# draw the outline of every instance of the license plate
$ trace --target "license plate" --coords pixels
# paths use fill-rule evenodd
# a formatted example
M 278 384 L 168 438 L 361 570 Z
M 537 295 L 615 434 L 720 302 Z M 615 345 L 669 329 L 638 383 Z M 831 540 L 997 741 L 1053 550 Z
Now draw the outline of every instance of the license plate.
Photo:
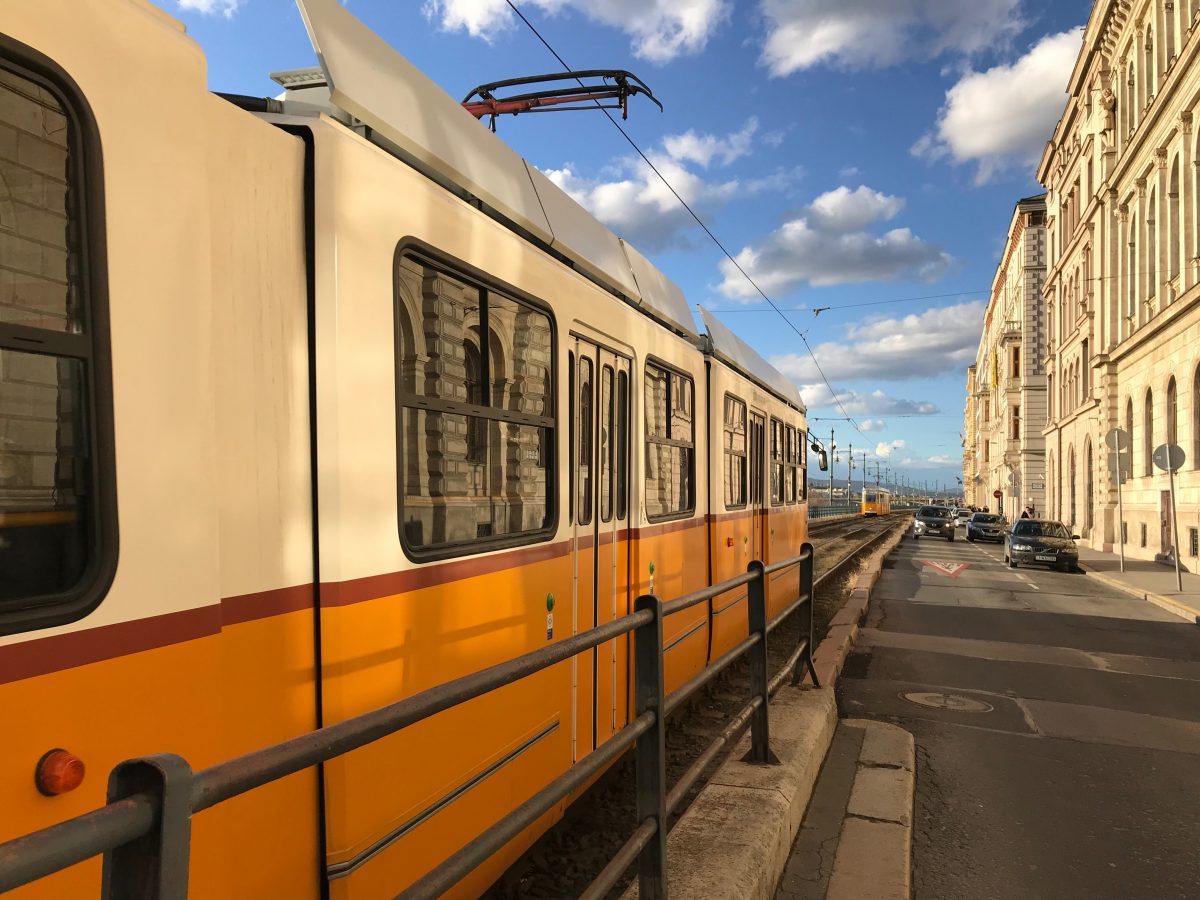
M 1039 561 L 1043 561 L 1052 562 L 1056 561 L 1056 557 L 1053 555 L 1040 554 L 1035 556 L 1035 560 Z

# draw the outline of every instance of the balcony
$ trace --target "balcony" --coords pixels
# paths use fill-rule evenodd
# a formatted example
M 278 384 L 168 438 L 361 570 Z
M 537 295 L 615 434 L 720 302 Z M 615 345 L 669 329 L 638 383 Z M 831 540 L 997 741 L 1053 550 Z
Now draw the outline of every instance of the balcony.
M 1009 321 L 1005 322 L 1001 329 L 1000 340 L 1002 344 L 1020 342 L 1022 335 L 1022 329 L 1020 321 Z
M 1010 392 L 1019 391 L 1021 388 L 1021 376 L 1008 376 L 1003 381 L 1003 387 L 1006 392 Z

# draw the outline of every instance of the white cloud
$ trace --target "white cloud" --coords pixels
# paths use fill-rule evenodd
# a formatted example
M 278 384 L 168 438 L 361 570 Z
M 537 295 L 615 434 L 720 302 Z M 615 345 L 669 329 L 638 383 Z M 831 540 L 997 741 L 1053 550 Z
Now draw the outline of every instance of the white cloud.
M 906 441 L 898 439 L 891 442 L 881 442 L 876 445 L 874 455 L 879 458 L 886 459 L 890 458 L 892 454 L 895 450 L 903 449 L 906 445 Z
M 783 76 L 821 64 L 850 69 L 888 66 L 909 58 L 935 58 L 944 54 L 969 55 L 1004 44 L 1026 27 L 1020 13 L 1021 0 L 761 0 L 760 8 L 767 27 L 761 59 L 773 76 Z
M 840 391 L 837 395 L 840 407 L 824 383 L 799 385 L 802 398 L 809 409 L 824 408 L 844 410 L 851 416 L 915 416 L 936 415 L 941 412 L 940 408 L 930 401 L 914 400 L 893 397 L 878 389 L 869 393 L 861 393 L 851 390 Z M 874 428 L 866 428 L 864 422 L 859 423 L 864 431 L 881 430 L 885 424 L 880 420 Z
M 962 460 L 945 455 L 935 455 L 928 457 L 906 457 L 895 462 L 895 466 L 899 469 L 924 470 L 931 470 L 949 467 L 954 467 L 957 471 L 961 466 Z
M 176 0 L 181 11 L 192 11 L 204 14 L 220 14 L 227 18 L 231 18 L 240 6 L 243 0 Z
M 630 38 L 632 49 L 637 57 L 663 64 L 679 56 L 698 53 L 728 16 L 730 8 L 729 0 L 526 0 L 526 7 L 536 7 L 550 15 L 570 9 L 597 23 L 620 29 Z M 489 41 L 498 33 L 514 26 L 516 19 L 505 0 L 426 0 L 423 9 L 427 17 L 438 21 L 443 29 L 450 31 L 462 30 L 474 37 Z
M 638 157 L 627 157 L 619 160 L 603 177 L 590 177 L 579 173 L 571 164 L 544 171 L 547 176 L 611 229 L 643 250 L 652 251 L 681 243 L 684 234 L 694 228 L 694 220 L 650 167 Z M 758 123 L 752 117 L 740 130 L 727 135 L 698 134 L 693 131 L 664 138 L 662 148 L 647 155 L 684 200 L 702 215 L 711 213 L 736 197 L 745 197 L 768 190 L 778 191 L 803 175 L 801 169 L 780 170 L 753 181 L 708 179 L 688 166 L 708 167 L 715 162 L 724 166 L 751 152 Z
M 860 173 L 860 169 L 856 166 L 849 165 L 843 168 L 839 172 L 839 176 L 843 179 L 852 179 L 858 177 Z
M 827 378 L 833 381 L 864 379 L 902 380 L 907 378 L 930 377 L 965 369 L 975 359 L 985 305 L 982 300 L 928 310 L 899 318 L 880 318 L 846 327 L 845 342 L 824 342 L 812 348 Z M 771 357 L 772 364 L 801 384 L 813 384 L 821 377 L 808 353 L 796 353 Z
M 805 282 L 816 286 L 891 280 L 901 276 L 930 281 L 942 276 L 953 259 L 940 248 L 917 237 L 908 228 L 895 228 L 878 235 L 868 231 L 868 227 L 894 218 L 903 208 L 904 200 L 861 186 L 853 190 L 843 185 L 820 196 L 794 218 L 784 223 L 758 246 L 746 246 L 736 257 L 738 263 L 769 294 L 783 294 Z M 753 303 L 759 296 L 729 259 L 719 264 L 723 279 L 717 290 L 731 299 Z
M 911 148 L 914 155 L 931 159 L 948 157 L 956 163 L 977 162 L 976 183 L 986 183 L 998 170 L 1035 163 L 1064 109 L 1066 87 L 1081 46 L 1082 28 L 1044 37 L 1016 62 L 979 72 L 969 71 L 948 91 L 934 131 L 926 134 Z
M 873 419 L 867 418 L 858 422 L 859 428 L 864 432 L 868 432 L 881 431 L 886 429 L 886 422 L 881 419 Z

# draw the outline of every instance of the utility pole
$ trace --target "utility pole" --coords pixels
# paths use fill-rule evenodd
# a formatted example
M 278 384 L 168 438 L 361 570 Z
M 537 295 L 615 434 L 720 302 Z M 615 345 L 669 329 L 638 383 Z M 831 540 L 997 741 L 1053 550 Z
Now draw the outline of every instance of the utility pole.
M 851 503 L 852 489 L 852 474 L 854 466 L 853 463 L 853 447 L 850 443 L 847 459 L 848 465 L 846 497 L 847 505 Z
M 830 456 L 829 475 L 829 505 L 832 506 L 834 502 L 834 474 L 833 455 L 836 448 L 834 430 L 831 426 L 829 452 Z

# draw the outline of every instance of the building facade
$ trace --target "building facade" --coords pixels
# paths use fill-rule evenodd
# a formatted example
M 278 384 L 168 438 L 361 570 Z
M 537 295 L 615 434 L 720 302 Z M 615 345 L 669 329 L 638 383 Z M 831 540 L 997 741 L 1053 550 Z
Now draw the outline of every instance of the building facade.
M 962 436 L 963 462 L 962 491 L 964 504 L 973 507 L 981 507 L 985 504 L 978 498 L 983 491 L 977 489 L 975 399 L 976 366 L 972 365 L 967 369 L 966 400 L 964 408 L 964 430 Z
M 1168 476 L 1152 464 L 1153 449 L 1166 442 L 1180 445 L 1188 456 L 1177 480 L 1177 518 L 1184 559 L 1196 556 L 1200 513 L 1200 237 L 1196 161 L 1200 159 L 1192 120 L 1200 101 L 1200 13 L 1193 4 L 1169 0 L 1098 0 L 1093 7 L 1069 86 L 1066 109 L 1039 163 L 1038 178 L 1047 189 L 1050 265 L 1045 287 L 1050 336 L 1047 378 L 1051 409 L 1045 432 L 1052 515 L 1069 524 L 1094 549 L 1113 550 L 1124 534 L 1126 553 L 1139 559 L 1168 555 L 1174 546 Z M 1122 485 L 1123 517 L 1118 516 L 1118 484 L 1106 438 L 1118 428 L 1131 448 L 1128 479 Z
M 963 437 L 973 432 L 971 480 L 974 488 L 975 505 L 1017 516 L 1027 503 L 1041 512 L 1046 506 L 1046 452 L 1044 431 L 1047 419 L 1047 319 L 1044 289 L 1047 259 L 1046 198 L 1040 195 L 1018 201 L 1010 222 L 1005 249 L 994 278 L 973 374 L 967 410 L 972 419 Z

